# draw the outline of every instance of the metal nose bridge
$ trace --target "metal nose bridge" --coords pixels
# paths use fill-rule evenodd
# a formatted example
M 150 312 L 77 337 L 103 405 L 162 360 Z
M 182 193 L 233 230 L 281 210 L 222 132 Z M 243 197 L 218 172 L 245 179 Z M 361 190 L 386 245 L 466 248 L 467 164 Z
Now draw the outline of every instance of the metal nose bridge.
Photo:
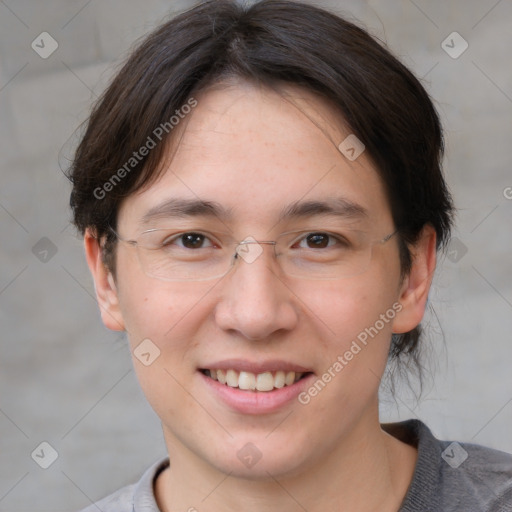
M 247 240 L 243 240 L 239 242 L 238 243 L 235 250 L 234 259 L 238 259 L 240 255 L 238 252 L 238 247 L 243 246 L 251 244 L 256 244 L 258 245 L 263 244 L 276 246 L 277 245 L 277 241 L 267 241 Z
M 275 245 L 278 243 L 275 241 L 265 241 L 247 240 L 242 240 L 244 241 L 240 241 L 238 245 L 255 244 L 266 244 Z

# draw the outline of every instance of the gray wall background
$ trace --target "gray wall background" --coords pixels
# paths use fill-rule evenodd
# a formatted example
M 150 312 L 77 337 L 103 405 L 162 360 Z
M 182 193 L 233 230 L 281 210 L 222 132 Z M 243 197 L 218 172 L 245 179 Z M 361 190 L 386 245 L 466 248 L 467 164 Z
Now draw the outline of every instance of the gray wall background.
M 188 1 L 0 0 L 0 334 L 1 338 L 0 377 L 0 512 L 76 510 L 138 478 L 143 469 L 165 453 L 159 422 L 138 388 L 124 337 L 106 330 L 101 323 L 80 240 L 69 222 L 68 200 L 70 188 L 59 167 L 59 152 L 69 156 L 70 138 L 136 38 L 153 29 L 167 14 L 191 6 Z M 435 100 L 446 130 L 447 148 L 445 171 L 459 211 L 456 231 L 447 256 L 441 262 L 430 298 L 434 311 L 427 313 L 428 345 L 432 353 L 434 379 L 419 405 L 403 390 L 394 402 L 383 390 L 382 421 L 417 417 L 427 422 L 438 437 L 478 443 L 512 452 L 512 291 L 511 268 L 512 238 L 512 75 L 509 56 L 512 45 L 512 3 L 508 1 L 347 0 L 318 3 L 355 16 L 386 44 L 420 77 Z M 58 49 L 44 60 L 30 45 L 44 31 L 58 42 Z M 457 58 L 448 55 L 462 49 L 462 40 L 440 44 L 456 30 L 470 46 Z M 39 443 L 48 442 L 59 456 L 47 470 L 38 465 L 51 462 L 52 450 Z

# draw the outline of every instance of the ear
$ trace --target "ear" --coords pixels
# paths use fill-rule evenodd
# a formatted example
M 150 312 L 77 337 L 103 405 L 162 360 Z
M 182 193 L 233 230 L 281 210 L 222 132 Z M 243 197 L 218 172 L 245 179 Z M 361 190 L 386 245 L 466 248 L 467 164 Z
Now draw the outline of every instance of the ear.
M 87 229 L 84 236 L 84 242 L 86 259 L 94 281 L 97 300 L 100 310 L 103 322 L 107 328 L 116 331 L 124 331 L 125 327 L 119 304 L 117 288 L 112 273 L 107 268 L 103 262 L 102 255 L 102 249 L 99 241 L 91 230 Z
M 423 229 L 417 242 L 411 249 L 412 263 L 410 273 L 406 276 L 400 288 L 399 301 L 403 308 L 397 314 L 393 323 L 393 332 L 398 334 L 408 332 L 415 328 L 421 321 L 424 315 L 429 292 L 436 265 L 436 233 L 434 228 L 430 225 L 426 225 Z

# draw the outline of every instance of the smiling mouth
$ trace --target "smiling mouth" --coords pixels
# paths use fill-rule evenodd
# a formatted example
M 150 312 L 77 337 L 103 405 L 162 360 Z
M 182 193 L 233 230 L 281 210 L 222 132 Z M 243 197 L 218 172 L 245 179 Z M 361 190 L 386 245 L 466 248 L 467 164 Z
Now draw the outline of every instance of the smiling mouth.
M 312 372 L 278 371 L 272 372 L 265 372 L 257 374 L 244 371 L 239 372 L 233 369 L 224 370 L 222 369 L 200 369 L 201 373 L 214 380 L 229 387 L 246 391 L 251 391 L 268 392 L 288 386 L 290 386 L 312 373 Z

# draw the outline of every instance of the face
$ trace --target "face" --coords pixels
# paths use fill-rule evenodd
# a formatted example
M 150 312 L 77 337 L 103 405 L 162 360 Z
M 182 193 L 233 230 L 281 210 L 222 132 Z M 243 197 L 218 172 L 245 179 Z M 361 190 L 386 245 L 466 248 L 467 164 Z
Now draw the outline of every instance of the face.
M 386 363 L 391 334 L 410 329 L 419 318 L 408 318 L 408 279 L 401 282 L 397 238 L 374 246 L 372 257 L 364 273 L 325 281 L 283 275 L 272 245 L 261 244 L 262 253 L 251 263 L 240 257 L 224 277 L 200 281 L 164 281 L 147 275 L 142 269 L 134 247 L 120 242 L 117 251 L 116 282 L 103 315 L 108 326 L 116 328 L 108 318 L 117 318 L 121 327 L 127 330 L 132 350 L 140 354 L 139 344 L 145 339 L 146 365 L 134 356 L 134 365 L 143 390 L 162 422 L 169 451 L 192 458 L 199 464 L 249 478 L 297 474 L 310 469 L 377 421 L 377 397 L 379 382 Z M 334 232 L 341 226 L 378 241 L 395 230 L 383 184 L 364 151 L 354 162 L 346 159 L 337 147 L 349 134 L 331 107 L 303 90 L 287 89 L 286 96 L 243 83 L 207 91 L 197 97 L 198 105 L 184 123 L 172 162 L 156 183 L 126 199 L 119 210 L 117 231 L 123 239 L 136 239 L 143 230 L 179 225 L 206 234 L 229 233 L 233 239 L 275 240 L 287 231 Z M 223 209 L 226 216 L 190 215 L 174 218 L 167 206 L 148 218 L 149 211 L 174 200 L 199 200 L 214 203 Z M 296 202 L 353 203 L 361 208 L 336 214 L 311 211 L 279 220 L 281 212 Z M 230 369 L 232 379 L 242 370 L 250 387 L 253 373 L 262 386 L 281 386 L 273 391 L 238 390 L 209 377 L 204 370 Z M 294 384 L 282 386 L 279 380 L 295 370 L 290 379 L 303 377 Z M 276 380 L 258 376 L 269 371 Z

